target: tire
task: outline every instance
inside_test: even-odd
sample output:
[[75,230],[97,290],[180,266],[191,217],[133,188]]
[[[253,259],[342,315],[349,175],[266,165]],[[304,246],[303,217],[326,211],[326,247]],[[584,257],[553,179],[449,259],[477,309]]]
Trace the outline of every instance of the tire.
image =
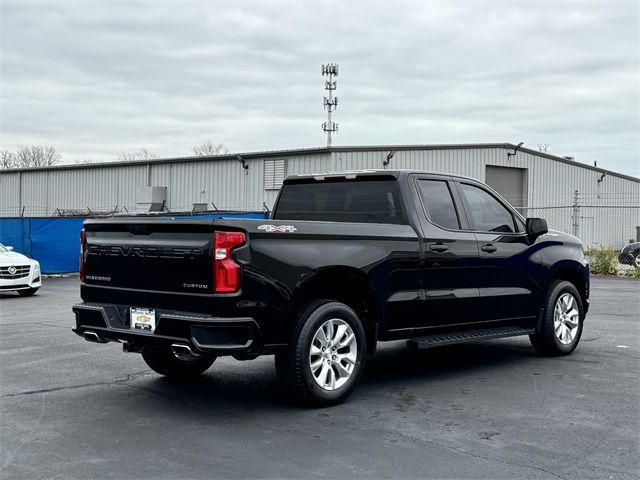
[[34,295],[39,289],[39,287],[37,288],[32,288],[21,290],[17,290],[17,292],[20,296],[24,296],[25,297]]
[[[275,357],[276,371],[281,382],[287,391],[295,399],[308,406],[330,406],[343,402],[354,390],[363,372],[366,355],[365,333],[361,321],[353,310],[344,304],[329,300],[319,300],[308,303],[297,315],[287,350],[277,353]],[[322,354],[323,343],[328,346]],[[322,342],[319,337],[324,338],[328,342]],[[316,352],[312,354],[312,343]],[[314,358],[313,365],[310,357]]]
[[[531,342],[535,350],[546,356],[558,356],[567,355],[573,352],[579,343],[583,329],[584,311],[582,300],[578,291],[572,283],[562,280],[552,281],[549,286],[542,315],[542,320],[535,334],[530,335]],[[575,310],[578,314],[571,313]]]
[[214,363],[216,356],[204,355],[188,359],[179,359],[168,349],[164,350],[146,350],[141,353],[144,360],[149,367],[156,372],[162,375],[175,380],[192,380],[198,377],[208,369]]

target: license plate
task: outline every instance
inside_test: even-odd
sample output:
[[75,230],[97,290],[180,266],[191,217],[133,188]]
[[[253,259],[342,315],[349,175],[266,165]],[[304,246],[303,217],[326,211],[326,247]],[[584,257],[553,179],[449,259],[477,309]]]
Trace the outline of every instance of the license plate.
[[137,331],[151,333],[155,330],[156,322],[155,310],[142,308],[130,308],[130,328]]

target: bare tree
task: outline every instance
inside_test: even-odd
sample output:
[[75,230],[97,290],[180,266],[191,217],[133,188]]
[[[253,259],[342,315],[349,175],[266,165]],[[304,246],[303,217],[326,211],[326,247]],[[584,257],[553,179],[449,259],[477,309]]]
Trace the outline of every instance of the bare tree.
[[0,169],[7,169],[16,167],[16,162],[15,155],[7,150],[3,149],[4,150],[0,150]]
[[192,149],[193,153],[197,156],[212,156],[224,154],[228,153],[228,148],[224,144],[220,143],[216,144],[210,140],[206,140],[206,141],[193,147]]
[[19,146],[14,154],[4,149],[0,153],[0,168],[23,168],[40,167],[56,165],[60,161],[61,156],[53,146],[44,146],[32,145],[30,146]]
[[78,158],[74,158],[74,163],[80,165],[85,165],[99,163],[100,161],[101,160],[89,157],[76,157]]
[[119,153],[118,160],[126,162],[139,161],[152,160],[157,158],[156,155],[145,148],[141,148],[138,151],[129,153],[125,152]]

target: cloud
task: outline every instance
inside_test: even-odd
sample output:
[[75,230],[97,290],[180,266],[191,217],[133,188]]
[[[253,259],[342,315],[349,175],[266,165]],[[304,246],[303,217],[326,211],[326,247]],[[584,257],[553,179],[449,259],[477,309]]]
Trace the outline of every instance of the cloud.
[[164,156],[189,154],[191,146],[208,138],[228,145],[233,152],[319,146],[325,141],[321,131],[323,86],[319,65],[330,61],[340,63],[337,145],[370,144],[498,142],[550,143],[550,153],[575,156],[577,160],[640,176],[639,103],[637,46],[639,17],[635,2],[535,2],[451,2],[399,3],[327,2],[227,3],[197,2],[124,3],[118,2],[3,3],[0,8],[2,88],[0,92],[2,147],[13,148],[18,144],[52,144],[70,161],[77,156],[114,159],[118,152],[146,147]]

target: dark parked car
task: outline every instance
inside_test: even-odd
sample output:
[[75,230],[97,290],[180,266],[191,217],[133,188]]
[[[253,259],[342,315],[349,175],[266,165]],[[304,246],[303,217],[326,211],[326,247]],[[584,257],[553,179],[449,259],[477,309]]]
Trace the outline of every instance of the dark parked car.
[[619,254],[618,259],[621,264],[626,264],[635,266],[636,268],[640,268],[640,241],[635,243],[631,243],[624,247]]
[[77,334],[92,342],[121,341],[125,351],[139,352],[150,367],[162,375],[184,379],[202,374],[220,355],[231,355],[241,360],[274,353],[276,369],[286,388],[295,396],[314,404],[334,404],[345,399],[352,391],[362,373],[367,355],[373,354],[379,341],[407,339],[410,347],[420,349],[471,341],[528,335],[535,349],[544,355],[567,355],[577,348],[589,302],[589,271],[579,239],[564,233],[548,231],[544,219],[521,217],[507,202],[486,185],[466,177],[405,170],[385,170],[287,177],[269,220],[178,220],[170,218],[119,218],[86,220],[81,239],[81,304],[74,306]]

